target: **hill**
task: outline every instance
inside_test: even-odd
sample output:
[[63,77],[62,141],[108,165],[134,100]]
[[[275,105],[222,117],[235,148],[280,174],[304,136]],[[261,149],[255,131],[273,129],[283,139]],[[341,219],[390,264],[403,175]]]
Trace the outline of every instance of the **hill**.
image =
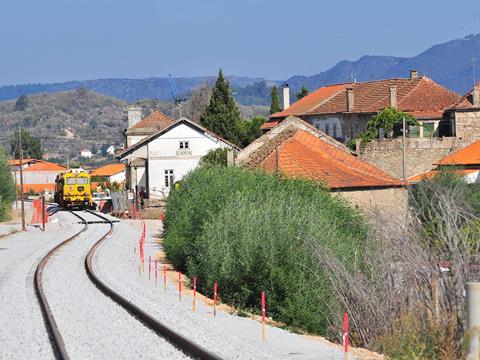
[[[49,94],[36,94],[27,96],[26,105],[19,107],[14,100],[0,101],[0,145],[10,151],[9,137],[13,130],[21,126],[28,130],[31,134],[41,138],[43,147],[53,158],[60,157],[65,158],[67,153],[71,159],[77,157],[81,149],[100,149],[105,145],[123,146],[123,132],[127,125],[127,116],[125,110],[128,102],[111,97],[103,95],[81,88],[76,90],[72,90]],[[135,102],[142,107],[144,116],[157,109],[175,118],[179,118],[179,108],[172,103],[153,99]],[[191,99],[182,104],[182,115],[198,121],[198,114],[204,103],[208,101],[208,93],[205,99],[199,100],[194,105]],[[259,114],[268,115],[268,108],[260,106],[240,106],[241,115],[245,118],[249,118]]]
[[[421,75],[426,75],[444,86],[457,92],[463,94],[471,89],[473,80],[472,73],[472,58],[477,57],[480,52],[480,34],[477,34],[435,45],[416,56],[407,58],[384,56],[364,56],[356,61],[342,61],[326,71],[312,76],[294,76],[286,80],[293,89],[298,89],[304,85],[313,90],[327,84],[348,82],[353,80],[362,81],[408,76],[410,69],[417,69]],[[477,69],[479,64],[480,60],[477,58]]]

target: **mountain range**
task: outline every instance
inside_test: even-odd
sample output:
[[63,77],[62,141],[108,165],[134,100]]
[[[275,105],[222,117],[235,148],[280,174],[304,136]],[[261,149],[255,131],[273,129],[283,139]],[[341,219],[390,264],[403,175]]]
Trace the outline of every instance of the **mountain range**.
[[[435,45],[415,56],[410,57],[377,56],[365,55],[355,61],[343,60],[324,72],[309,76],[296,75],[282,81],[259,78],[240,77],[232,76],[228,77],[233,89],[237,101],[244,105],[269,105],[270,88],[275,84],[280,85],[286,81],[295,92],[304,85],[311,91],[323,85],[353,81],[365,81],[395,77],[407,77],[410,69],[417,69],[420,75],[426,75],[444,86],[461,94],[466,92],[472,87],[474,68],[474,58],[480,54],[480,34],[477,34]],[[165,101],[171,100],[171,84],[169,78],[156,77],[144,79],[104,79],[81,81],[71,81],[62,83],[10,85],[0,87],[0,100],[15,99],[23,95],[38,93],[52,93],[80,88],[85,88],[101,94],[110,96],[130,102],[142,99],[157,99]],[[197,87],[203,84],[212,84],[215,80],[215,76],[205,76],[201,77],[182,77],[174,79],[179,94],[187,96]]]

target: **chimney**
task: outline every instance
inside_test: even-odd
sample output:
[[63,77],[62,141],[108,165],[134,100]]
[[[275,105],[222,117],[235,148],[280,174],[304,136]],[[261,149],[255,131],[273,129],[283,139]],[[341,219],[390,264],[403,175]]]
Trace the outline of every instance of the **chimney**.
[[397,86],[395,85],[391,85],[390,88],[390,107],[397,109]]
[[415,69],[411,69],[410,72],[410,79],[414,79],[418,78],[418,71]]
[[283,88],[283,110],[285,110],[290,107],[290,100],[289,85],[286,83]]
[[128,121],[128,125],[129,129],[131,127],[140,121],[141,121],[142,117],[142,111],[141,107],[134,105],[128,107],[127,111]]
[[349,112],[353,112],[354,110],[354,92],[352,87],[350,87],[346,89],[347,97],[347,111]]
[[472,93],[472,103],[474,107],[480,107],[480,83],[479,85],[478,83],[474,85]]

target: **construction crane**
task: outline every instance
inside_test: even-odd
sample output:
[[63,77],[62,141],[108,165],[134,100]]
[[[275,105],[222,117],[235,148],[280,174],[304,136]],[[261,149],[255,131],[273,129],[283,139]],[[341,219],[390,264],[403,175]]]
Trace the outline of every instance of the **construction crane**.
[[179,95],[178,92],[174,79],[171,74],[169,74],[169,78],[171,89],[171,93],[172,99],[175,105],[177,105],[179,108],[179,116],[181,119],[182,115],[181,103],[186,101],[187,100],[186,98]]

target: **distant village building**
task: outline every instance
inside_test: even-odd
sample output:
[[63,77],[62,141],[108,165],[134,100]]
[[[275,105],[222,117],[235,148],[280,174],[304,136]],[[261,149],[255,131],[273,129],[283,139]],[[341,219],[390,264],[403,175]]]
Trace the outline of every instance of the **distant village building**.
[[15,169],[11,170],[16,178],[17,189],[20,187],[20,164],[22,164],[23,171],[24,193],[35,192],[33,193],[53,192],[55,189],[55,179],[58,174],[66,170],[66,167],[53,163],[42,160],[32,159],[24,159],[22,163],[20,160],[10,160],[9,164]]
[[122,163],[118,164],[109,164],[96,169],[92,170],[90,174],[93,177],[102,177],[107,179],[107,181],[111,183],[115,182],[120,184],[125,182],[125,164]]
[[111,146],[106,149],[106,153],[109,155],[113,155],[111,156],[115,155],[115,148],[113,145]]
[[93,156],[92,152],[91,151],[87,149],[83,149],[82,151],[81,149],[80,155],[81,157],[88,158],[92,158]]
[[[127,164],[127,187],[134,190],[138,193],[143,187],[149,197],[153,199],[161,199],[167,196],[172,186],[190,171],[197,167],[201,158],[211,150],[219,148],[236,149],[238,148],[224,139],[194,122],[185,118],[181,119],[167,126],[142,140],[136,142],[118,155],[119,159]],[[138,172],[137,165],[141,162],[144,166],[142,172]]]
[[237,158],[237,165],[249,168],[259,168],[269,172],[282,174],[286,176],[308,179],[327,187],[331,193],[342,197],[358,207],[363,211],[370,214],[380,210],[392,215],[404,215],[407,208],[406,201],[406,184],[354,155],[346,146],[307,123],[296,117],[290,116],[285,119],[273,129],[256,140],[240,152]]

